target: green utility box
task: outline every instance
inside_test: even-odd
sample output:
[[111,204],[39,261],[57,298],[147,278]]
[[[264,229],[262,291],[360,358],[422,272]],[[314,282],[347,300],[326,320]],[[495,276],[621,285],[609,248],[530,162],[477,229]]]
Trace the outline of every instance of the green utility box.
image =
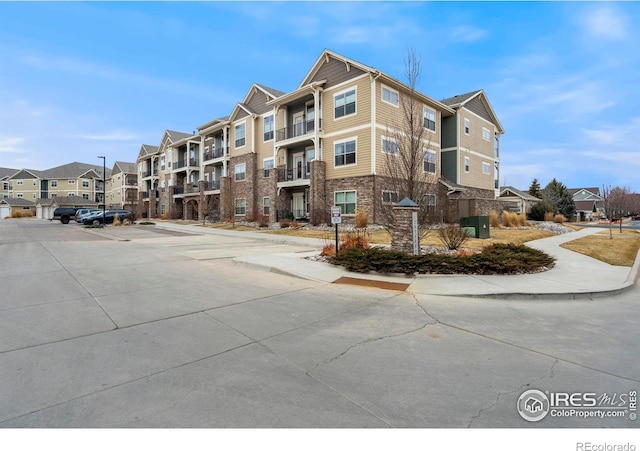
[[479,238],[484,239],[490,238],[490,227],[489,216],[472,216],[460,218],[460,226],[464,228],[465,227],[475,228],[475,238]]

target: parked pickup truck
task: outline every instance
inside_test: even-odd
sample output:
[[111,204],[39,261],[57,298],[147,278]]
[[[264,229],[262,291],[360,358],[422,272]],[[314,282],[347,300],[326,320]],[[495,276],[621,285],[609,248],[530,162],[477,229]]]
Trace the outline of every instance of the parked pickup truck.
[[75,207],[59,207],[54,210],[53,216],[50,220],[60,220],[64,224],[68,224],[72,218],[75,218],[76,212],[79,209]]

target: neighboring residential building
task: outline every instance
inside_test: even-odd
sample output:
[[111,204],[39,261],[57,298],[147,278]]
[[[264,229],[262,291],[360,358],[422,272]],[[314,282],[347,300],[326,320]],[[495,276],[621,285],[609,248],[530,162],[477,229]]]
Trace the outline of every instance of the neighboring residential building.
[[572,195],[576,209],[576,216],[574,219],[578,221],[588,221],[599,218],[605,215],[604,204],[604,199],[601,197],[599,188],[595,187],[596,188],[572,188],[568,189],[569,193]]
[[114,165],[109,178],[106,182],[106,192],[107,198],[106,207],[114,209],[128,209],[134,211],[137,209],[138,200],[138,172],[136,163],[124,162],[117,161]]
[[[376,223],[379,204],[398,201],[386,188],[384,159],[393,154],[394,144],[390,135],[397,130],[403,96],[407,95],[408,86],[375,69],[325,49],[294,91],[286,93],[254,83],[228,117],[216,119],[200,126],[197,134],[189,135],[166,131],[161,147],[143,146],[138,157],[140,188],[145,193],[158,188],[157,167],[164,153],[167,173],[165,187],[170,188],[168,197],[156,197],[162,206],[158,209],[149,203],[148,215],[158,215],[168,210],[172,216],[200,220],[211,212],[224,219],[230,217],[253,220],[263,217],[273,221],[286,217],[310,220],[315,223],[326,222],[331,205],[340,206],[345,217],[353,216],[357,207],[367,210],[371,221]],[[419,92],[415,96],[422,106],[424,127],[427,137],[424,141],[424,171],[433,175],[434,184],[438,179],[445,194],[443,211],[452,212],[453,220],[462,215],[485,214],[495,206],[498,193],[499,139],[504,131],[483,91],[479,90],[439,102]]]
[[505,186],[500,188],[500,193],[498,200],[502,203],[505,210],[514,212],[519,214],[523,213],[528,214],[531,212],[531,207],[542,200],[532,195],[526,191],[522,191],[516,188],[509,186]]
[[0,167],[0,199],[5,198],[11,197],[10,194],[12,190],[12,185],[9,179],[10,177],[19,171],[19,169],[5,168]]
[[0,198],[0,220],[4,219],[9,218],[18,211],[23,214],[25,214],[28,216],[35,216],[35,203],[25,199],[21,198],[14,198],[8,197],[6,198]]
[[102,190],[103,170],[102,166],[75,162],[41,171],[42,170],[22,169],[17,171],[5,180],[9,185],[9,197],[26,199],[33,202],[41,198],[49,198],[58,196],[67,197],[77,196],[87,200],[102,202]]

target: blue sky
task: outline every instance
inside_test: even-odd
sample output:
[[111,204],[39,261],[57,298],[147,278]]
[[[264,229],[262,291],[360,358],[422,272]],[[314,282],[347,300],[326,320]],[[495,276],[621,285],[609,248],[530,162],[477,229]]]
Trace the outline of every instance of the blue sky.
[[424,70],[418,89],[436,100],[483,88],[506,131],[501,144],[501,184],[527,189],[535,177],[544,186],[554,177],[569,187],[620,185],[640,193],[640,30],[640,3],[554,2],[428,2],[309,2],[194,2],[68,2],[18,3],[0,2],[0,167],[43,169],[75,161],[100,164],[97,155],[106,155],[109,168],[116,161],[135,161],[141,144],[158,145],[165,129],[190,132],[212,119],[227,115],[255,81],[286,92],[295,89],[325,47],[402,79],[404,51],[411,46],[421,56]]

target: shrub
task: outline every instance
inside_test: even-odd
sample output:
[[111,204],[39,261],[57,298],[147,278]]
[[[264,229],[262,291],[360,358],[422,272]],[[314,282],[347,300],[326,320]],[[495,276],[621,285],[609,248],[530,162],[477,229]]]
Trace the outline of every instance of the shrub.
[[282,229],[289,228],[291,224],[291,220],[287,218],[280,220],[280,228]]
[[457,223],[456,225],[448,225],[442,228],[438,229],[439,237],[441,241],[447,248],[451,250],[455,250],[459,249],[461,245],[469,239],[469,233],[464,229],[460,227]]
[[567,222],[567,220],[565,216],[561,214],[556,214],[553,218],[553,222],[561,224],[565,222]]
[[119,226],[123,223],[120,220],[119,215],[117,214],[115,214],[113,224],[113,226]]
[[504,226],[507,227],[516,227],[518,224],[518,216],[516,213],[512,212],[504,211],[502,214],[502,221]]
[[333,243],[325,243],[320,254],[321,256],[334,257],[335,257],[335,244]]
[[35,211],[31,210],[12,210],[11,215],[8,217],[13,218],[22,218],[31,217],[35,216]]
[[367,228],[368,226],[369,220],[369,216],[367,211],[359,208],[358,207],[355,211],[355,227],[358,228]]
[[520,213],[517,217],[517,224],[520,226],[524,227],[529,225],[528,221],[527,223],[526,214],[524,213]]
[[555,216],[553,212],[548,211],[544,213],[544,221],[550,222],[554,220],[554,216]]
[[162,213],[161,218],[163,220],[167,220],[169,218],[169,214],[168,211],[164,211],[166,212]]
[[295,220],[290,223],[290,227],[295,228],[293,229],[298,229],[300,226],[300,224],[296,221]]
[[490,226],[496,228],[500,227],[499,216],[497,212],[493,210],[491,211],[490,212]]
[[461,256],[437,254],[430,254],[413,256],[405,253],[377,248],[364,249],[356,247],[346,249],[331,259],[332,264],[341,265],[350,271],[361,272],[376,271],[382,273],[401,273],[412,275],[416,273],[425,274],[475,274],[479,275],[502,274],[521,274],[539,271],[554,265],[554,259],[543,252],[523,245],[507,244],[496,244],[486,247],[479,253]]
[[263,216],[261,216],[259,222],[258,221],[258,225],[260,228],[264,228],[269,226],[269,217],[265,215]]
[[366,231],[357,230],[347,233],[343,238],[342,243],[339,244],[339,251],[342,251],[346,249],[352,248],[369,249],[369,244],[367,235]]

